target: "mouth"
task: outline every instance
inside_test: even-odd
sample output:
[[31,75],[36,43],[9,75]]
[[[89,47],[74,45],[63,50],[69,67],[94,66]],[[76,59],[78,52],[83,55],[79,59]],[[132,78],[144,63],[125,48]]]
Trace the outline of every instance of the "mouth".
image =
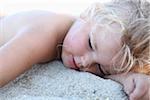
[[73,61],[74,67],[76,70],[79,70],[79,68],[76,63],[73,57]]

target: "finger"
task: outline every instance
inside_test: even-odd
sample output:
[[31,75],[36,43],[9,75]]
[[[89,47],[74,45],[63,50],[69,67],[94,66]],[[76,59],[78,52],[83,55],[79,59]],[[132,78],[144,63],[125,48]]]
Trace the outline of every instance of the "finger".
[[150,100],[150,96],[149,93],[147,93],[139,100]]
[[124,83],[124,91],[129,95],[134,91],[135,87],[135,85],[133,79],[131,79],[127,81]]
[[129,97],[130,97],[130,100],[137,100],[145,96],[146,92],[147,90],[148,92],[148,85],[143,83],[142,81],[136,81],[135,79],[135,84],[136,82],[135,87],[135,88],[133,92],[131,93]]
[[150,98],[149,94],[145,93],[142,97],[132,96],[132,94],[129,98],[129,100],[150,100]]
[[144,96],[142,96],[144,97],[139,100],[150,100],[150,85],[146,92]]

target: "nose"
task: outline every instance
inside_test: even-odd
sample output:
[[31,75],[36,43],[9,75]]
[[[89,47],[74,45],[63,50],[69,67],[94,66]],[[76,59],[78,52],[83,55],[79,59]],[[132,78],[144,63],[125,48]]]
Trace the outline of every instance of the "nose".
[[75,59],[76,63],[79,68],[86,67],[90,67],[88,66],[92,65],[93,60],[92,57],[91,57],[88,55],[83,55],[85,56],[75,57]]
[[90,62],[89,57],[85,56],[83,56],[81,57],[82,67],[89,67],[91,63],[91,60]]

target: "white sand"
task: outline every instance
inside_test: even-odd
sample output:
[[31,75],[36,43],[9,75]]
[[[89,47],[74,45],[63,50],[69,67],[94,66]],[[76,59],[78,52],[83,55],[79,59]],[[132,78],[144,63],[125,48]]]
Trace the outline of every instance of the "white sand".
[[68,69],[63,66],[61,62],[55,61],[48,64],[40,65],[36,65],[30,70],[16,79],[16,80],[12,82],[3,88],[0,89],[0,100],[127,100],[127,98],[123,92],[122,89],[121,85],[113,81],[109,80],[105,80],[89,73],[83,72],[78,72],[74,70]]

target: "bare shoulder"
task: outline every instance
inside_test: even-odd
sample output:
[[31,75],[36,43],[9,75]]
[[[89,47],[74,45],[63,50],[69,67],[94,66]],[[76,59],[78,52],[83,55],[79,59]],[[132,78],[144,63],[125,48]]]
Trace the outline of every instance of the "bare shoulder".
[[67,21],[65,20],[71,20],[74,18],[71,16],[63,14],[59,14],[48,11],[34,10],[35,11],[30,11],[22,12],[7,16],[0,20],[0,23],[2,23],[4,27],[5,23],[6,24],[9,26],[5,26],[6,28],[10,26],[17,29],[27,25],[32,25],[37,26],[39,25],[50,26],[60,23],[61,19],[63,22],[63,20]]
[[62,41],[66,33],[69,29],[73,22],[74,18],[67,15],[57,14],[45,11],[33,11],[29,12],[24,12],[13,15],[3,18],[0,22],[0,87],[16,77],[22,73],[26,70],[30,68],[32,64],[48,61],[53,60],[56,58],[57,54],[57,50],[56,45],[57,47],[58,40],[62,39]]
[[[12,15],[7,16],[1,20],[0,21],[0,34],[1,38],[0,40],[0,44],[2,44],[6,42],[21,30],[25,28],[26,27],[28,27],[30,30],[43,33],[47,33],[52,31],[53,30],[57,31],[61,30],[62,27],[63,28],[74,19],[73,17],[68,15],[58,14],[48,11],[41,11],[37,10],[39,11],[32,11],[22,12]],[[61,24],[63,26],[61,27],[60,26]],[[58,27],[59,26],[59,29]]]
[[28,24],[35,26],[39,27],[37,26],[39,26],[43,28],[45,27],[46,29],[48,26],[48,29],[56,25],[61,23],[62,21],[63,23],[70,20],[71,18],[72,20],[72,16],[63,14],[59,14],[48,11],[43,11],[39,10],[37,11],[32,11],[19,13],[15,15],[14,14],[14,18],[12,15],[12,19],[11,22],[13,19],[17,21],[14,21],[18,23],[20,22],[23,26],[26,25],[30,25]]

